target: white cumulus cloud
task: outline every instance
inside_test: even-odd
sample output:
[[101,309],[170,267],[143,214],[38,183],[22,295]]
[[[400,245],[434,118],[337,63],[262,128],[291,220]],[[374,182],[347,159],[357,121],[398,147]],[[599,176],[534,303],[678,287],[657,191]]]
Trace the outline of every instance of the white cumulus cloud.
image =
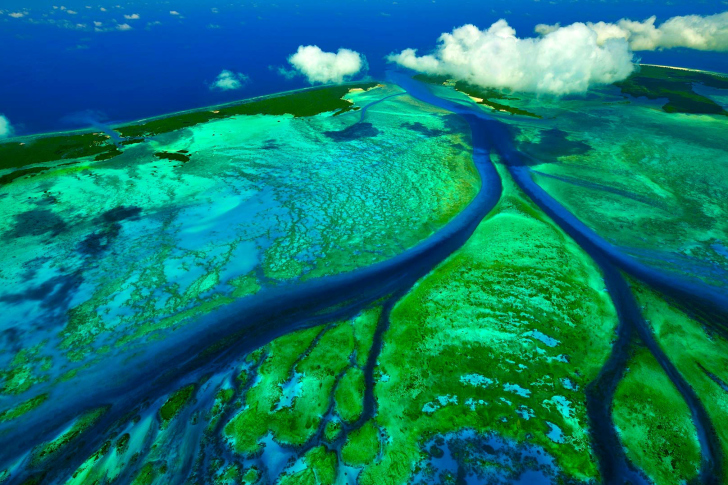
[[12,126],[9,121],[4,115],[0,114],[0,138],[4,138],[8,137],[12,135],[14,131]]
[[417,71],[429,74],[446,75],[484,87],[503,88],[519,91],[562,95],[574,93],[584,93],[591,85],[608,84],[625,79],[635,69],[632,60],[633,56],[625,39],[609,39],[598,45],[596,32],[583,23],[577,23],[564,27],[558,27],[539,38],[518,38],[514,29],[501,19],[482,31],[473,25],[462,26],[440,36],[438,46],[432,54],[418,57],[415,49],[407,49],[399,53],[389,54],[388,60]]
[[181,14],[178,11],[172,10],[169,12],[171,15],[178,16]]
[[25,16],[25,13],[21,12],[11,12],[13,13],[9,13],[9,16],[13,18],[21,18]]
[[219,90],[224,91],[240,89],[249,82],[249,77],[244,74],[235,72],[228,70],[222,70],[215,80],[210,86],[210,90]]
[[366,67],[366,61],[362,55],[352,50],[341,48],[336,53],[323,51],[317,46],[299,46],[298,51],[287,59],[297,72],[306,77],[311,84],[318,83],[341,83],[359,72]]
[[[722,13],[706,16],[693,15],[673,17],[657,25],[655,15],[641,22],[628,19],[622,19],[615,23],[599,22],[585,24],[597,33],[597,42],[601,45],[611,39],[626,39],[633,51],[650,51],[680,47],[706,51],[728,51],[728,11]],[[547,34],[559,28],[558,24],[554,25],[538,24],[535,32],[542,34]]]
[[117,30],[121,31],[125,31],[132,30],[132,28],[129,24],[125,23],[121,24],[118,24],[116,27]]
[[140,18],[140,16],[139,15],[135,13],[136,14],[130,14],[132,15],[126,14],[125,13],[124,18],[128,20],[135,20]]

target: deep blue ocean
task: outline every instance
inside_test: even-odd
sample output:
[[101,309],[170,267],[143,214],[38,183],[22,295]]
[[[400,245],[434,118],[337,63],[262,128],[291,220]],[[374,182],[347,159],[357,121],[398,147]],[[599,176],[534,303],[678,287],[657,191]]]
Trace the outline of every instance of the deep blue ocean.
[[[315,44],[328,52],[344,46],[364,54],[369,63],[368,75],[381,79],[386,68],[385,55],[411,46],[424,52],[433,49],[440,34],[468,22],[484,28],[503,17],[523,36],[532,36],[535,24],[582,21],[615,21],[624,17],[641,20],[655,14],[659,22],[675,15],[718,13],[728,9],[728,5],[716,0],[703,2],[679,0],[668,2],[601,1],[465,0],[393,0],[240,2],[189,0],[172,0],[168,2],[141,2],[113,0],[107,4],[75,0],[2,0],[0,19],[0,112],[10,120],[18,135],[88,126],[90,121],[121,122],[302,87],[306,85],[304,78],[286,79],[276,71],[300,45]],[[675,49],[670,51],[637,53],[644,62],[728,72],[728,54]],[[208,89],[222,68],[246,74],[251,81],[241,90],[221,92]],[[96,21],[111,31],[93,32],[87,29]],[[124,31],[113,29],[124,22],[132,28]],[[25,13],[22,18],[12,18],[9,13]],[[86,24],[87,30],[75,28],[76,24]],[[136,14],[138,19],[124,18]]]

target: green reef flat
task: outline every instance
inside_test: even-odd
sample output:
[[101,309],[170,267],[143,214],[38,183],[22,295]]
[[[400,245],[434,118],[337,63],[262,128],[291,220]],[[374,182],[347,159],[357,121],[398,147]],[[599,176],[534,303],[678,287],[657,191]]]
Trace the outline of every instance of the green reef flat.
[[[624,85],[591,91],[585,98],[556,99],[519,93],[518,100],[508,102],[543,118],[537,119],[492,111],[488,113],[509,126],[536,182],[569,211],[605,239],[646,264],[717,285],[728,285],[727,277],[728,187],[726,183],[728,160],[724,139],[727,126],[723,116],[714,110],[697,112],[663,109],[665,96],[636,98],[624,95]],[[717,94],[711,95],[714,99],[694,93],[701,86],[712,87],[716,93],[725,93],[728,86],[725,76],[706,72],[651,66],[642,66],[625,82],[648,89],[658,85],[672,92],[691,93],[716,106],[726,102]],[[435,85],[445,84],[468,95],[472,94],[456,86],[463,85],[437,77],[417,76]]]
[[[723,142],[727,128],[723,79],[710,73],[644,66],[625,82],[564,99],[488,90],[438,77],[414,76],[425,95],[399,79],[312,89],[111,127],[108,132],[37,135],[0,144],[0,193],[0,307],[6,323],[0,362],[0,444],[0,483],[237,485],[574,484],[615,483],[626,476],[634,484],[726,483],[728,479],[728,335],[725,325],[728,278],[728,156]],[[477,127],[501,127],[492,143]]]
[[[625,100],[617,88],[612,87],[592,92],[586,99],[556,100],[522,97],[522,106],[543,116],[543,120],[530,122],[525,118],[499,117],[510,124],[536,182],[574,215],[601,236],[635,258],[656,268],[721,286],[727,284],[726,234],[728,230],[728,187],[724,182],[727,176],[728,158],[724,142],[726,126],[723,116],[715,114],[694,114],[664,111],[662,100],[643,102],[636,99]],[[726,86],[722,77],[690,71],[642,66],[640,73],[658,70],[666,77],[678,76],[689,90],[691,82]]]
[[673,480],[678,479],[686,483],[697,478],[701,456],[696,432],[691,419],[689,409],[656,360],[645,350],[638,350],[629,362],[626,375],[620,383],[614,398],[613,411],[614,422],[628,457],[658,483],[669,483]]
[[[723,417],[728,410],[728,353],[728,339],[723,335],[718,335],[698,318],[689,315],[677,305],[633,280],[632,285],[638,301],[662,350],[670,356],[677,369],[695,391],[706,409],[715,427],[708,431],[716,436],[720,447],[718,451],[724,458],[728,458],[728,431],[723,424]],[[694,449],[695,445],[690,432],[681,432],[681,436],[670,443],[672,454],[681,460],[675,465],[680,466],[689,479],[690,462],[684,463],[681,455],[692,456],[692,463],[696,461]],[[671,409],[682,411],[682,418],[676,416],[667,432],[674,432],[680,425],[690,427],[685,422],[685,416],[681,400],[675,400],[674,391],[668,388],[663,391],[662,403],[672,396]],[[669,474],[674,473],[676,467],[665,467],[664,453],[654,450],[644,458],[651,461],[650,465],[669,480]]]
[[[18,180],[3,188],[2,219],[6,221],[2,276],[21,295],[23,286],[84,284],[74,299],[44,310],[36,318],[57,319],[58,328],[47,328],[45,336],[13,357],[3,372],[5,393],[23,392],[37,383],[61,378],[65,372],[76,373],[101,355],[125,351],[147,338],[155,338],[237,298],[254,294],[262,287],[345,272],[390,258],[433,233],[466,205],[478,189],[479,180],[463,147],[468,138],[457,129],[458,121],[432,115],[433,110],[403,98],[395,98],[407,121],[390,120],[386,112],[368,112],[370,121],[360,133],[345,131],[357,112],[335,117],[328,113],[312,117],[257,115],[226,118],[125,147],[123,155],[101,162],[81,158],[73,165],[53,165],[42,174]],[[351,101],[366,102],[395,93],[390,87],[348,94]],[[157,158],[161,152],[189,154],[189,162]],[[440,138],[424,139],[420,129],[438,133]],[[379,135],[396,129],[396,138]],[[25,273],[30,269],[37,275],[29,281]]]
[[[378,402],[378,421],[390,438],[379,463],[363,471],[362,483],[404,483],[413,471],[394,464],[426,462],[422,441],[468,428],[487,435],[495,429],[503,437],[520,443],[525,440],[552,455],[565,475],[585,481],[597,475],[594,459],[589,450],[583,389],[595,376],[609,352],[616,323],[614,308],[604,290],[600,274],[584,253],[513,187],[500,167],[505,183],[505,192],[495,210],[482,222],[466,245],[420,282],[394,308],[379,360],[380,378],[375,391]],[[422,474],[430,475],[439,471],[423,464]],[[503,466],[493,461],[492,470],[498,470]]]

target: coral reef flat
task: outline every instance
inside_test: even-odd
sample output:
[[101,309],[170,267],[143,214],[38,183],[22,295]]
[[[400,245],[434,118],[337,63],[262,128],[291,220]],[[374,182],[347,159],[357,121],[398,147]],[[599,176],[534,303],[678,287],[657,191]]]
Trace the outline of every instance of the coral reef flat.
[[53,134],[13,139],[0,145],[0,313],[0,483],[286,485],[472,484],[726,483],[728,450],[728,242],[728,153],[725,149],[725,78],[709,73],[644,66],[620,85],[595,88],[583,97],[554,98],[482,88],[442,77],[391,71],[383,81],[317,88],[116,126],[106,132]]
[[[606,292],[598,269],[583,252],[519,193],[502,169],[505,191],[493,214],[482,222],[467,244],[420,281],[393,309],[379,360],[380,373],[389,377],[377,385],[378,421],[391,437],[379,465],[364,470],[362,483],[399,483],[408,479],[409,469],[393,473],[393,461],[416,462],[424,458],[420,443],[438,434],[470,429],[482,434],[493,432],[492,423],[497,423],[497,434],[514,442],[528,441],[553,456],[565,475],[582,480],[596,477],[596,464],[589,450],[584,388],[595,377],[609,353],[617,321],[615,311]],[[529,465],[514,463],[512,473],[516,476]]]

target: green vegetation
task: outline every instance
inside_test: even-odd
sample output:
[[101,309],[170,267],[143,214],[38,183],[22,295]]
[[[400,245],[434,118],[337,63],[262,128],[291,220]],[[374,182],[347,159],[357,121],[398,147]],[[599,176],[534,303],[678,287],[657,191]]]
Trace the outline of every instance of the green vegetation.
[[324,431],[324,437],[327,441],[332,442],[338,438],[341,433],[342,429],[341,421],[336,420],[329,420],[326,424]]
[[46,167],[35,167],[27,169],[16,170],[7,174],[0,176],[0,185],[4,185],[10,183],[15,180],[24,176],[39,173],[48,170]]
[[370,352],[372,341],[381,313],[381,306],[376,307],[365,310],[351,322],[354,329],[356,344],[355,348],[356,352],[356,359],[358,367],[364,367]]
[[32,347],[24,348],[19,350],[10,362],[4,369],[0,370],[0,394],[7,394],[16,395],[21,394],[27,391],[37,384],[48,380],[48,373],[52,366],[52,358],[48,356],[43,356],[42,351],[47,342],[42,342]]
[[697,433],[691,419],[690,411],[677,389],[648,350],[639,348],[630,361],[626,375],[620,383],[614,396],[613,409],[613,419],[628,458],[649,476],[656,485],[680,483],[691,483],[699,471],[701,456]]
[[[258,441],[270,430],[278,442],[300,446],[316,432],[327,409],[337,376],[343,372],[349,364],[349,357],[353,350],[353,334],[351,326],[346,324],[339,324],[323,333],[318,343],[292,370],[290,366],[281,366],[274,369],[270,368],[267,359],[262,366],[259,374],[265,379],[250,390],[246,399],[247,408],[238,415],[228,426],[228,432],[235,437],[236,450],[240,452],[250,452],[257,448]],[[299,381],[291,385],[287,396],[282,393],[289,380]],[[309,335],[315,335],[321,329],[312,329]],[[292,355],[301,355],[304,348]],[[268,373],[279,376],[274,380]],[[275,349],[271,353],[275,358]],[[294,376],[291,371],[295,372],[298,377]],[[304,344],[309,339],[303,339]]]
[[[202,110],[173,115],[140,124],[133,124],[120,127],[116,130],[125,138],[120,144],[126,146],[143,142],[145,136],[152,136],[177,130],[213,120],[239,115],[251,115],[262,114],[275,115],[290,114],[296,117],[311,116],[325,112],[336,111],[335,116],[359,108],[341,98],[353,88],[372,89],[378,83],[362,83],[353,85],[323,87],[246,102],[213,110]],[[0,170],[15,168],[59,160],[87,157],[94,157],[94,161],[105,161],[124,153],[103,133],[86,133],[38,137],[24,143],[16,142],[0,143]],[[35,168],[3,175],[0,179],[0,185],[9,183],[22,176],[40,172],[44,168]],[[155,154],[161,158],[184,162],[189,160],[189,156],[162,152]]]
[[433,84],[445,84],[453,87],[458,91],[462,92],[471,97],[478,99],[477,103],[481,105],[487,106],[496,111],[506,112],[512,115],[529,116],[527,117],[541,118],[541,116],[514,106],[493,101],[494,99],[506,101],[517,101],[519,98],[508,96],[500,90],[492,88],[485,88],[462,81],[453,81],[445,76],[433,76],[420,74],[413,77],[417,80]]
[[[701,279],[712,285],[725,285],[717,275],[728,270],[728,259],[720,252],[728,227],[728,153],[725,149],[725,134],[728,129],[728,116],[709,116],[671,115],[653,105],[647,109],[642,101],[619,107],[606,107],[596,92],[593,102],[577,102],[578,116],[553,110],[538,127],[518,123],[519,147],[534,155],[526,163],[545,162],[534,166],[533,178],[540,186],[580,220],[610,242],[625,249],[645,263],[661,270]],[[543,145],[544,135],[550,134],[547,145]],[[688,257],[692,263],[683,264]]]
[[257,468],[254,467],[247,470],[243,477],[242,481],[242,485],[251,485],[257,482],[261,475]]
[[347,465],[354,466],[363,466],[371,464],[379,454],[381,446],[379,436],[379,431],[372,419],[363,424],[361,428],[355,430],[347,436],[347,440],[341,452],[342,459]]
[[234,449],[239,453],[253,453],[261,449],[259,441],[268,431],[271,426],[275,421],[276,407],[282,396],[282,385],[290,380],[292,367],[321,331],[321,326],[309,329],[301,330],[278,338],[267,346],[267,354],[258,371],[259,382],[249,390],[245,398],[246,407],[225,426],[225,434],[234,439]]
[[[215,399],[214,404],[207,417],[209,421],[207,428],[208,432],[216,429],[223,411],[235,395],[235,390],[231,388],[219,389]],[[244,385],[243,381],[240,385]]]
[[489,107],[496,111],[507,112],[513,115],[527,116],[537,118],[542,118],[540,116],[525,110],[492,101],[493,98],[498,99],[513,100],[518,99],[509,97],[496,98],[492,93],[489,98],[482,98],[477,94],[483,94],[487,95],[489,91],[496,91],[491,89],[483,93],[478,93],[477,89],[472,89],[470,85],[466,87],[460,88],[457,89],[473,97],[483,99],[477,103]]
[[89,133],[87,134],[63,135],[36,138],[26,143],[12,142],[0,143],[0,170],[23,167],[27,165],[44,163],[57,160],[72,159],[94,156],[101,157],[118,151],[115,145],[109,142],[109,136],[102,133]]
[[215,485],[236,485],[241,483],[241,469],[239,465],[235,464],[231,464],[224,467],[219,475],[214,477],[214,481]]
[[38,407],[48,399],[48,394],[44,393],[21,403],[12,408],[0,413],[0,423],[15,419],[32,410]]
[[[32,392],[34,383],[72,378],[79,382],[92,375],[92,369],[110,353],[126,352],[132,347],[152,345],[181,326],[194,325],[200,317],[258,291],[264,279],[313,278],[358,268],[390,258],[426,238],[460,211],[477,192],[479,181],[468,150],[469,136],[462,123],[425,106],[413,104],[404,96],[390,100],[411,120],[417,120],[441,134],[425,141],[418,132],[401,127],[402,119],[378,108],[369,112],[369,119],[386,133],[397,130],[401,136],[364,138],[354,143],[312,138],[312,132],[345,130],[359,115],[297,119],[290,116],[239,116],[202,125],[137,146],[119,147],[125,155],[107,162],[92,162],[92,156],[69,167],[52,168],[36,176],[28,175],[4,187],[8,227],[5,275],[18,289],[37,285],[22,276],[32,251],[22,248],[39,247],[72,275],[84,260],[94,260],[100,269],[91,273],[81,300],[74,300],[64,327],[46,329],[53,347],[40,350],[40,362],[7,365],[0,373],[0,388],[6,393]],[[213,217],[213,225],[220,227],[201,238],[190,239],[181,232],[200,221],[185,214],[199,210]],[[364,105],[400,91],[395,86],[348,93],[346,104]],[[361,315],[366,321],[354,357],[360,367],[365,364],[377,315]],[[121,205],[130,207],[130,221],[164,211],[171,218],[141,229],[136,224],[112,220]],[[234,203],[251,204],[245,224],[228,224],[224,206]],[[153,153],[191,155],[192,160],[185,164],[157,160]],[[8,232],[27,235],[23,245],[11,245]],[[223,348],[212,344],[201,357],[220,352]],[[141,249],[150,253],[148,258],[131,258]],[[240,273],[236,273],[236,266],[256,265]],[[127,247],[130,251],[109,250],[116,245]],[[239,337],[215,343],[229,345]],[[209,251],[224,253],[208,259]],[[294,186],[301,196],[290,197]],[[35,392],[12,402],[19,402],[39,392]],[[375,150],[362,150],[362,142]],[[56,348],[55,337],[62,339]]]
[[363,372],[358,368],[352,367],[346,373],[339,383],[335,393],[336,410],[343,420],[347,422],[353,422],[357,420],[361,414],[363,409],[363,397],[365,385]]
[[131,436],[127,433],[125,433],[117,440],[116,445],[117,454],[121,455],[121,454],[125,453],[128,448],[129,441]]
[[[111,440],[107,440],[99,449],[80,465],[66,483],[66,485],[92,483],[94,482],[88,479],[94,468],[107,453],[111,450],[112,446]],[[119,444],[117,441],[116,453],[120,454],[124,452],[119,450]],[[123,441],[124,436],[129,436],[125,434],[119,442]]]
[[154,466],[152,463],[146,463],[135,478],[132,483],[132,485],[149,485],[153,482],[156,477]]
[[[664,299],[658,293],[633,280],[632,287],[646,319],[652,328],[660,346],[669,357],[677,369],[695,391],[698,397],[708,413],[714,429],[710,431],[716,433],[720,443],[724,462],[728,459],[728,428],[724,425],[725,417],[728,413],[728,394],[722,384],[728,383],[728,341],[717,333],[709,331],[699,322],[693,319]],[[682,453],[686,454],[675,453],[682,462],[691,460],[694,456],[689,447],[684,445]],[[725,483],[728,473],[724,468],[722,477],[718,477],[719,483]],[[681,440],[674,439],[674,443],[685,443],[686,437]]]
[[338,110],[336,115],[353,109],[352,104],[341,98],[353,88],[369,89],[376,87],[378,83],[363,83],[342,86],[327,86],[263,99],[244,102],[236,105],[223,107],[212,110],[194,111],[154,120],[136,125],[122,126],[116,130],[125,138],[133,138],[156,135],[173,131],[217,119],[221,119],[239,115],[277,115],[290,114],[296,117],[314,116],[321,113]]
[[[268,432],[272,433],[275,440],[280,443],[298,446],[304,443],[319,430],[333,397],[336,410],[342,418],[351,422],[361,414],[364,388],[364,378],[361,368],[351,362],[356,348],[357,361],[362,354],[364,363],[368,355],[373,331],[381,309],[376,307],[365,310],[350,320],[335,323],[327,328],[319,327],[303,330],[278,338],[265,347],[266,355],[258,370],[257,383],[246,392],[245,407],[225,426],[225,434],[232,440],[235,451],[242,454],[252,454],[261,449],[260,441]],[[325,423],[324,434],[327,440],[332,441],[341,433],[341,423],[335,420]]]
[[190,156],[186,154],[182,153],[158,152],[154,154],[157,158],[163,159],[182,162],[184,163],[190,161]]
[[[413,466],[421,460],[424,442],[435,435],[471,428],[479,432],[493,432],[518,442],[528,441],[547,449],[567,476],[581,480],[596,480],[597,470],[588,433],[584,389],[598,373],[611,348],[610,337],[615,333],[616,315],[597,268],[587,255],[519,192],[501,165],[497,166],[505,184],[504,195],[492,215],[480,225],[468,243],[416,285],[394,308],[376,370],[377,413],[359,428],[348,432],[340,454],[346,465],[361,467],[360,484],[403,483],[412,478]],[[260,440],[269,432],[278,443],[300,446],[318,431],[333,396],[335,413],[344,421],[353,422],[361,415],[364,389],[362,365],[366,363],[380,311],[377,307],[331,327],[302,330],[269,343],[254,386],[246,392],[244,407],[225,427],[225,434],[236,452],[250,457],[261,449]],[[307,455],[307,469],[283,475],[281,483],[315,483],[319,472],[313,472]],[[324,438],[331,444],[341,436],[342,425],[336,417],[324,426]],[[559,436],[551,432],[548,422],[559,428]]]
[[336,478],[337,457],[335,452],[329,451],[323,446],[319,446],[310,450],[304,457],[305,461],[309,465],[318,481],[322,485],[333,485]]
[[115,146],[113,148],[105,152],[98,154],[95,158],[94,156],[94,161],[103,161],[111,159],[121,154],[124,153]]
[[698,83],[712,88],[728,89],[728,78],[715,74],[704,72],[643,65],[640,69],[624,81],[615,84],[620,88],[622,93],[636,97],[643,96],[653,100],[665,98],[669,101],[661,108],[666,112],[671,113],[706,114],[711,114],[728,116],[728,112],[719,105],[707,97],[697,94],[693,89],[693,84]]
[[164,475],[168,471],[165,463],[159,463],[147,462],[141,469],[134,479],[131,485],[151,485],[160,475]]
[[[387,434],[380,459],[363,469],[360,484],[407,483],[424,452],[422,446],[430,437],[469,428],[479,432],[491,432],[512,440],[540,445],[550,454],[567,477],[587,481],[599,476],[588,433],[584,388],[596,377],[611,349],[617,317],[598,268],[584,252],[517,190],[504,167],[497,165],[504,182],[504,194],[495,210],[482,222],[465,245],[423,279],[394,307],[377,369],[381,376],[374,390],[377,401],[376,425]],[[553,436],[547,423],[557,425],[561,436]]]
[[216,400],[223,405],[231,400],[234,395],[234,389],[230,388],[225,388],[227,389],[221,389],[218,393],[216,397]]
[[309,450],[304,457],[306,468],[293,474],[289,474],[285,475],[278,481],[278,485],[334,485],[336,479],[337,463],[337,457],[335,452],[326,450],[322,445]]
[[122,141],[119,143],[123,146],[127,146],[141,143],[145,141],[145,139],[143,138],[130,138]]
[[261,474],[257,468],[253,467],[246,470],[239,464],[234,463],[225,466],[218,475],[214,476],[213,481],[214,485],[252,485],[258,482]]
[[[133,333],[128,334],[118,340],[115,344],[116,347],[123,347],[127,345],[131,342],[145,336],[159,332],[164,329],[173,327],[200,315],[208,313],[219,307],[230,303],[234,301],[232,298],[216,294],[196,306],[185,309],[177,313],[161,319],[156,322],[142,324],[134,328]],[[63,346],[69,345],[65,343],[71,341],[71,337],[68,337]],[[225,345],[231,342],[221,342],[220,345]],[[78,334],[73,334],[72,337],[77,338]],[[88,338],[94,338],[94,335],[89,335]],[[214,273],[210,276],[216,277]],[[203,276],[205,279],[208,275]]]
[[194,384],[190,384],[174,392],[160,409],[160,416],[163,422],[167,422],[173,419],[186,404],[188,403],[194,392],[196,387]]
[[87,429],[95,424],[108,410],[108,406],[103,406],[87,412],[83,414],[75,420],[71,427],[54,440],[37,447],[33,450],[33,462],[37,464],[42,463],[45,459],[61,450],[79,438]]

